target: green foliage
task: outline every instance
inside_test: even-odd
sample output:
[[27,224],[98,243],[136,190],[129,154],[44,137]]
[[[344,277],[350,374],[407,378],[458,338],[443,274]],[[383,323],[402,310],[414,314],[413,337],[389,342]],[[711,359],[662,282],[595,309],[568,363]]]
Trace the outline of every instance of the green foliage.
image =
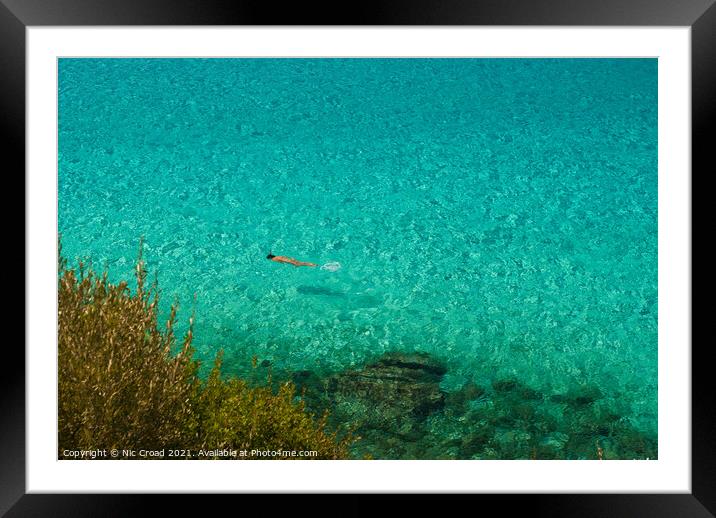
[[178,345],[173,330],[177,307],[173,305],[164,331],[158,327],[158,295],[155,284],[146,289],[146,272],[140,253],[136,269],[137,292],[132,293],[125,282],[114,285],[108,281],[106,273],[100,276],[80,263],[78,271],[67,269],[66,262],[60,256],[58,297],[59,339],[59,406],[59,449],[162,449],[315,450],[318,458],[338,459],[348,457],[349,438],[340,439],[326,431],[326,416],[318,419],[305,411],[303,402],[295,402],[295,389],[291,383],[283,384],[276,392],[269,387],[251,387],[239,379],[222,380],[220,354],[207,380],[203,381],[198,377],[198,362],[193,359],[192,325],[183,340]]
[[211,373],[203,386],[198,398],[200,430],[200,447],[205,449],[220,448],[234,448],[240,450],[250,450],[260,445],[260,449],[277,450],[315,450],[322,453],[322,458],[338,459],[347,457],[347,441],[338,441],[335,435],[317,432],[326,428],[326,415],[316,422],[305,410],[304,401],[294,402],[295,388],[291,382],[281,384],[276,393],[268,386],[250,387],[245,380],[236,379],[222,380],[220,376],[221,357],[219,356]]

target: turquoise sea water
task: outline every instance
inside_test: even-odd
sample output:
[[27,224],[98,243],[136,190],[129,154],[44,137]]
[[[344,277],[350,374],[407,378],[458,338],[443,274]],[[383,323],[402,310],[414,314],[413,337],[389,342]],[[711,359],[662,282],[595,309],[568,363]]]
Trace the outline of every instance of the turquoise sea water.
[[[444,361],[449,369],[441,385],[448,392],[470,381],[486,387],[497,378],[514,378],[546,394],[559,394],[586,384],[602,391],[601,403],[644,433],[656,437],[657,396],[657,61],[653,59],[61,59],[59,65],[59,226],[66,258],[91,258],[96,267],[107,267],[112,279],[130,279],[141,235],[150,272],[157,272],[165,307],[177,298],[184,323],[195,306],[197,356],[209,360],[222,347],[228,372],[244,373],[254,355],[280,369],[326,373],[359,366],[386,351],[424,351]],[[318,263],[341,262],[338,272],[276,264],[265,259],[268,251]]]

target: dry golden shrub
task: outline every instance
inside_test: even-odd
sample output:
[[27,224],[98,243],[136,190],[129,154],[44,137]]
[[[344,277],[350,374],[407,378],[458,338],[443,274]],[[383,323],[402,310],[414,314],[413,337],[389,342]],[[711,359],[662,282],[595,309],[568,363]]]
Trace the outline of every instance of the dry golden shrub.
[[133,294],[125,281],[115,285],[109,282],[106,273],[100,276],[80,264],[78,269],[68,269],[64,260],[60,260],[58,298],[59,336],[58,357],[58,391],[59,451],[66,449],[205,449],[314,450],[323,459],[347,458],[350,438],[326,432],[326,417],[318,419],[306,412],[302,402],[296,401],[293,384],[283,384],[276,393],[269,387],[251,387],[239,379],[222,380],[220,354],[207,380],[202,381],[198,375],[198,363],[193,357],[191,325],[179,348],[173,331],[177,305],[172,306],[170,316],[163,331],[158,326],[158,296],[156,282],[147,289],[145,267],[140,253],[136,268],[137,289]]

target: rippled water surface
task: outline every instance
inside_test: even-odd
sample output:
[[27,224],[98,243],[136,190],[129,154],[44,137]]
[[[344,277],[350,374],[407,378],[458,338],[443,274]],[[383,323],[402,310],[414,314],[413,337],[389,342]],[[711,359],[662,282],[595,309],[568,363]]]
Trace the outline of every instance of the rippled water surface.
[[[448,369],[440,387],[449,392],[469,381],[488,388],[495,379],[514,378],[548,396],[586,385],[599,388],[602,405],[650,436],[657,434],[657,61],[651,59],[64,59],[59,64],[59,227],[68,259],[90,258],[114,279],[130,278],[141,235],[150,270],[157,273],[165,306],[177,298],[184,322],[196,307],[195,344],[199,358],[209,359],[223,347],[227,371],[243,373],[254,355],[280,369],[327,373],[358,367],[386,351],[423,351],[445,362]],[[339,262],[341,269],[297,268],[267,261],[268,251],[320,264]]]

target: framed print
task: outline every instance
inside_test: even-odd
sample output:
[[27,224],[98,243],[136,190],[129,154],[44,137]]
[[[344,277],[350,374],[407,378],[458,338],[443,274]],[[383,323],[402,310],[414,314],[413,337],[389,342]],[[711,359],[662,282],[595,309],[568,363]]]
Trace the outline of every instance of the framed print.
[[422,493],[529,493],[530,508],[546,514],[634,514],[708,516],[713,509],[713,392],[703,345],[691,338],[691,169],[705,167],[708,116],[713,110],[715,8],[707,1],[681,6],[589,5],[430,6],[367,10],[353,21],[306,13],[159,3],[87,5],[71,2],[5,2],[2,18],[6,69],[2,96],[10,131],[6,140],[26,178],[26,352],[4,397],[8,472],[4,484],[9,515],[23,516],[51,505],[54,514],[78,515],[71,509],[132,506],[132,497],[101,498],[77,493]]

